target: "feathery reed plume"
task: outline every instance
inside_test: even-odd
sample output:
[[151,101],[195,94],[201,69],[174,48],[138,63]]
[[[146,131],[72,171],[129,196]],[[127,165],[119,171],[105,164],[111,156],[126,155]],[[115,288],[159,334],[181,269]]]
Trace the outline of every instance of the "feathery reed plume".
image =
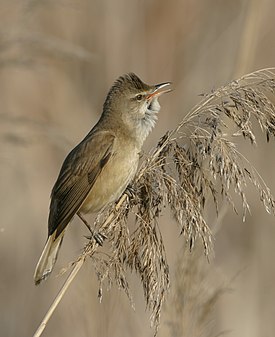
[[[100,281],[99,296],[102,297],[102,284],[105,280],[115,283],[131,297],[126,275],[127,269],[135,271],[141,280],[148,309],[151,313],[151,322],[157,333],[162,305],[169,286],[169,269],[158,221],[160,215],[165,208],[170,210],[190,248],[194,247],[195,241],[200,238],[204,247],[204,251],[207,257],[212,249],[211,232],[205,220],[203,211],[206,200],[211,197],[218,213],[219,211],[218,203],[221,198],[227,201],[236,209],[233,196],[235,194],[241,198],[244,219],[249,206],[246,198],[245,189],[249,182],[258,190],[260,198],[267,212],[274,213],[275,203],[270,191],[257,171],[252,165],[238,150],[233,140],[241,135],[255,145],[256,139],[254,132],[253,119],[258,123],[269,141],[270,137],[275,134],[275,107],[271,100],[275,87],[275,67],[254,72],[230,83],[204,96],[203,100],[186,115],[176,129],[168,132],[162,137],[156,147],[142,164],[131,189],[131,193],[124,194],[117,203],[102,212],[95,223],[96,228],[108,238],[109,245],[105,244],[106,251],[102,255],[93,239],[84,248],[75,265],[90,256]],[[126,224],[130,213],[135,214],[136,220],[132,231]],[[230,123],[234,126],[233,131],[228,127]]]
[[164,307],[164,314],[167,319],[165,321],[169,329],[171,337],[180,337],[184,336],[195,337],[211,336],[215,335],[215,330],[216,326],[215,317],[216,304],[222,295],[230,290],[223,282],[217,273],[210,264],[206,264],[204,259],[201,245],[196,244],[191,254],[184,246],[181,253],[178,257],[175,268],[174,283],[171,293],[167,302]]

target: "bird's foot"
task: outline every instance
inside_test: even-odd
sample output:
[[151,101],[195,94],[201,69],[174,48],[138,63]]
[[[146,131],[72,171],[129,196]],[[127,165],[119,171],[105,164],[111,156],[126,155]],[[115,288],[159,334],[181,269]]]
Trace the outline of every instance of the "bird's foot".
[[90,236],[85,236],[88,240],[95,239],[96,242],[101,246],[102,246],[105,239],[107,239],[107,236],[103,235],[105,234],[100,233],[93,229],[92,228],[90,224],[87,221],[82,215],[79,211],[77,214],[79,217],[89,230],[91,234]]
[[91,235],[87,236],[84,237],[88,239],[89,240],[90,240],[94,239],[98,245],[102,246],[103,244],[105,239],[107,239],[107,236],[102,233],[97,232],[93,231],[92,233],[91,231]]
[[135,187],[131,184],[129,184],[126,189],[125,192],[130,199],[134,199],[136,196],[136,191]]

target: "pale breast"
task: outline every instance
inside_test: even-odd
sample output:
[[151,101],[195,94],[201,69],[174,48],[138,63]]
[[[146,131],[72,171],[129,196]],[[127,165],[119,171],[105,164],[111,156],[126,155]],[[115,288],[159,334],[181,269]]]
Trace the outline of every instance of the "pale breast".
[[137,149],[131,148],[126,150],[120,151],[114,151],[114,155],[110,159],[104,167],[98,177],[88,196],[80,209],[81,213],[86,213],[97,212],[105,206],[111,202],[117,200],[124,191],[133,178],[136,172],[138,166],[139,156]]

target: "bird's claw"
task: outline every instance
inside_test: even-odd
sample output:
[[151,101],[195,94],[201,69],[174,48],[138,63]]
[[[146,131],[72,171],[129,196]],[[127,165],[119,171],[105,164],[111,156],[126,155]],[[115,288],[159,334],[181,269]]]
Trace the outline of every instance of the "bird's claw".
[[102,246],[104,242],[105,239],[107,239],[107,236],[103,234],[98,232],[93,232],[95,233],[91,233],[93,234],[89,236],[83,236],[89,240],[94,239],[98,245]]
[[128,185],[125,191],[125,192],[130,199],[134,199],[136,196],[136,189],[132,186],[134,185]]

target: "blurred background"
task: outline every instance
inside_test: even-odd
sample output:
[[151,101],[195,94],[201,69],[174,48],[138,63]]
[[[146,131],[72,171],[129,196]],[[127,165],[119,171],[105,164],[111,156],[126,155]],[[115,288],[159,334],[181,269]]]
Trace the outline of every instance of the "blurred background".
[[[81,140],[99,118],[105,96],[116,77],[127,72],[136,72],[146,83],[173,82],[174,92],[161,98],[162,108],[157,126],[145,144],[145,151],[149,150],[168,129],[172,129],[200,99],[199,94],[210,91],[246,73],[262,68],[275,66],[275,2],[270,0],[173,0],[114,0],[0,0],[0,198],[1,202],[0,245],[0,336],[32,336],[64,280],[64,276],[56,277],[58,271],[79,254],[84,243],[86,231],[76,218],[69,227],[54,273],[48,281],[36,288],[33,282],[33,273],[47,236],[47,219],[50,193],[64,158],[68,151]],[[202,253],[189,257],[182,249],[184,238],[179,236],[177,228],[168,216],[162,217],[161,222],[171,274],[171,291],[162,313],[159,336],[216,336],[223,331],[234,337],[275,336],[275,244],[275,219],[266,214],[255,192],[248,190],[252,213],[245,223],[229,209],[224,208],[221,220],[209,215],[213,223],[220,222],[215,237],[215,258],[208,264]],[[98,283],[93,269],[88,260],[68,291],[45,329],[43,336],[153,336],[139,280],[135,275],[129,276],[135,305],[133,311],[124,293],[114,289],[105,289],[101,305],[97,299]],[[274,169],[274,142],[267,143],[262,135],[256,149],[244,142],[239,144],[240,148],[249,157],[275,194]],[[213,301],[208,322],[203,329],[194,316],[206,299]],[[177,301],[186,306],[189,310],[175,311]],[[192,271],[193,264],[202,266],[199,275]],[[175,324],[181,325],[182,330],[175,329]]]

